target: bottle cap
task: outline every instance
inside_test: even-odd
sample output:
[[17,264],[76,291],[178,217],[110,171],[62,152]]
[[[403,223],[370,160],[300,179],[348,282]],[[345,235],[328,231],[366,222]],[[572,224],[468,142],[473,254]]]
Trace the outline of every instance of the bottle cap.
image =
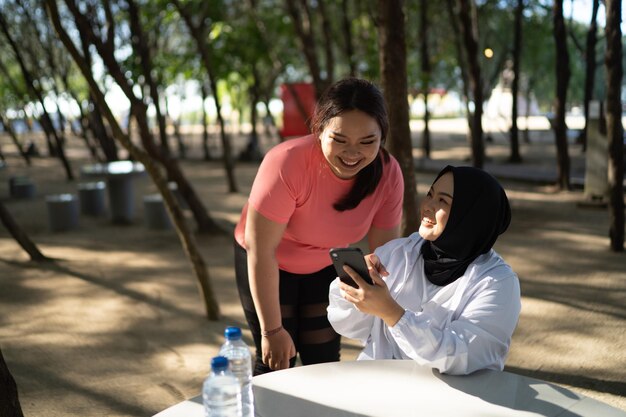
[[241,331],[242,330],[238,327],[231,326],[226,328],[224,334],[226,339],[229,340],[235,340],[240,339],[242,335]]
[[226,357],[222,356],[217,356],[212,358],[211,362],[211,366],[212,370],[216,371],[228,369],[228,360]]

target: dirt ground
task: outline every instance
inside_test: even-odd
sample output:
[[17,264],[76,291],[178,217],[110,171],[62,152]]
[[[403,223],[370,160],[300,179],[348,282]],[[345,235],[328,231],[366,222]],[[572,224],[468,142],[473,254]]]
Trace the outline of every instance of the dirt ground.
[[[180,401],[198,394],[212,358],[217,352],[225,325],[241,325],[247,342],[251,344],[234,282],[231,231],[249,191],[258,164],[240,162],[235,170],[240,193],[228,194],[221,163],[201,161],[196,155],[181,164],[211,214],[229,232],[223,235],[197,236],[222,313],[220,322],[207,321],[190,266],[175,232],[150,230],[143,223],[142,196],[156,191],[147,176],[135,180],[136,222],[127,226],[114,225],[107,217],[93,218],[81,216],[79,229],[55,234],[49,231],[44,195],[76,191],[79,180],[69,183],[58,160],[35,158],[30,169],[10,149],[7,138],[0,136],[8,166],[0,171],[0,198],[45,255],[58,259],[54,264],[33,264],[4,228],[0,228],[0,347],[17,383],[25,416],[149,416]],[[609,252],[607,210],[582,206],[583,191],[557,192],[549,185],[502,179],[513,206],[512,226],[495,246],[520,276],[523,308],[506,369],[566,386],[572,390],[626,410],[626,254]],[[533,132],[532,143],[522,145],[525,172],[537,172],[555,164],[553,145],[546,132]],[[433,164],[467,164],[467,146],[457,133],[436,132],[434,140]],[[27,173],[35,182],[39,194],[32,200],[9,199],[8,177]],[[491,166],[509,174],[521,168],[504,164],[508,147],[502,134],[487,148]],[[417,173],[419,193],[423,195],[436,173],[422,164]],[[68,154],[76,172],[87,161],[77,142]],[[360,349],[353,341],[343,340],[342,360],[353,360]],[[578,146],[571,145],[573,170],[578,170],[585,162]],[[186,212],[191,228],[194,219]]]

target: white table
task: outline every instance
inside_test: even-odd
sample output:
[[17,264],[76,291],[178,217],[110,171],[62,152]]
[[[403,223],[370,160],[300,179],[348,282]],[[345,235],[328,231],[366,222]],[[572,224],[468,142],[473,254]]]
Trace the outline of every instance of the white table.
[[[507,372],[480,371],[468,376],[455,376],[443,375],[429,368],[420,366],[412,361],[384,360],[380,361],[369,361],[339,362],[299,367],[254,377],[255,415],[259,417],[331,417],[335,416],[348,417],[377,416],[383,417],[466,416],[478,417],[493,416],[501,417],[518,416],[601,417],[626,417],[625,412],[557,385]],[[158,413],[153,417],[202,417],[203,413],[201,396],[197,396]]]

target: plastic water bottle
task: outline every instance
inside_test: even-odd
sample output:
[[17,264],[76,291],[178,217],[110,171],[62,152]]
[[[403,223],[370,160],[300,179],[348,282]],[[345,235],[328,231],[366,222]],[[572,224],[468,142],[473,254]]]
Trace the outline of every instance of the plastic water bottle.
[[211,362],[211,372],[204,382],[202,393],[205,417],[242,417],[241,394],[241,388],[239,382],[229,369],[229,364],[228,359],[222,356],[215,356]]
[[251,353],[247,345],[242,339],[241,329],[238,327],[227,327],[224,333],[226,341],[222,346],[219,353],[222,356],[228,358],[230,365],[230,369],[234,376],[239,380],[241,387],[243,417],[254,417],[254,404],[252,388],[252,362]]

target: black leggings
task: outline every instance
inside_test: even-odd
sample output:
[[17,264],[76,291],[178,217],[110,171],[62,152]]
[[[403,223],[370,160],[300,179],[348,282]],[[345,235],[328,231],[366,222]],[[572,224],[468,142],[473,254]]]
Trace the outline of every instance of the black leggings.
[[[311,274],[294,274],[279,269],[279,297],[281,306],[282,324],[293,340],[297,352],[303,365],[327,362],[339,361],[340,355],[340,337],[331,326],[327,318],[328,294],[329,286],[336,276],[334,269],[331,265],[319,271]],[[254,371],[254,376],[272,371],[262,360],[261,335],[260,325],[249,286],[246,250],[235,241],[235,268],[238,291],[245,315],[256,346],[256,357]],[[290,362],[290,367],[294,367],[296,360],[295,356]]]

